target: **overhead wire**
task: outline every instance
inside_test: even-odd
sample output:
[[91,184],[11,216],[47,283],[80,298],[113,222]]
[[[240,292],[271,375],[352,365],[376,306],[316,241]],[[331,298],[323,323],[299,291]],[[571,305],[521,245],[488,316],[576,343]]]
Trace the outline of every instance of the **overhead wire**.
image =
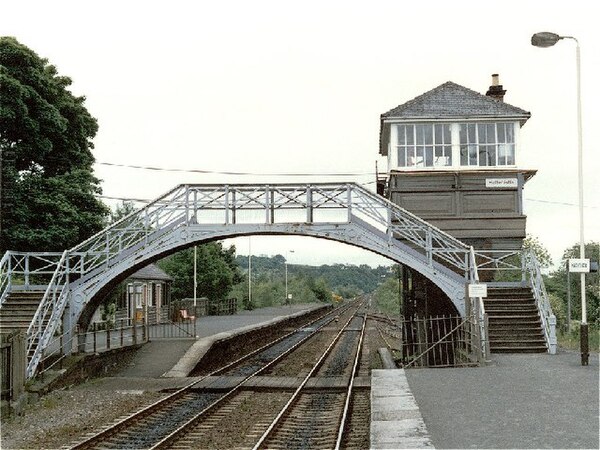
[[95,164],[105,166],[127,168],[147,170],[166,172],[176,172],[193,173],[242,176],[282,176],[293,177],[300,176],[304,177],[309,176],[370,176],[375,175],[375,172],[338,172],[334,173],[310,172],[300,173],[296,172],[282,173],[269,173],[249,172],[217,171],[201,169],[165,168],[166,167],[148,166],[103,162],[96,162]]
[[[327,173],[299,173],[295,172],[291,173],[268,173],[246,172],[218,171],[199,169],[168,168],[162,167],[102,162],[96,162],[96,164],[112,167],[130,168],[134,169],[167,172],[172,172],[195,173],[224,175],[245,176],[282,176],[293,177],[300,176],[304,177],[309,176],[364,176],[387,175],[387,172],[349,172]],[[546,200],[529,198],[525,198],[526,201],[565,206],[580,206],[573,203]],[[143,203],[148,203],[153,200],[119,197],[115,197],[99,195],[98,197],[112,200],[133,201]],[[376,183],[376,181],[368,181],[370,182],[356,183],[362,186],[370,185]],[[600,209],[600,206],[588,205],[584,205],[584,208]]]

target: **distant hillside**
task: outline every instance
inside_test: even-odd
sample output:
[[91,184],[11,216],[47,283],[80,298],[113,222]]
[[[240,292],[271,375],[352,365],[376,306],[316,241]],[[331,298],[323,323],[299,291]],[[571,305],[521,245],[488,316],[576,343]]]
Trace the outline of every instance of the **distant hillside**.
[[[344,297],[353,296],[362,293],[374,291],[387,277],[392,276],[392,268],[387,266],[380,266],[373,268],[365,264],[359,265],[341,264],[314,266],[294,264],[288,264],[288,278],[305,279],[323,279],[332,291]],[[285,276],[285,258],[281,255],[269,256],[252,256],[252,273],[254,278],[281,278]],[[246,273],[248,268],[248,256],[239,255],[234,259],[242,271]]]

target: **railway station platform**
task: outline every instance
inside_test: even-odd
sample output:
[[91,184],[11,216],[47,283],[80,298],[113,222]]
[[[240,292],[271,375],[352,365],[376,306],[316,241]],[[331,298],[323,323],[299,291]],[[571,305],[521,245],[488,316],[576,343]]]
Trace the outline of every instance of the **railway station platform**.
[[371,390],[371,448],[511,448],[600,448],[599,409],[599,370],[598,353],[590,354],[590,366],[581,366],[579,352],[560,350],[556,355],[542,354],[492,354],[490,363],[483,367],[464,368],[392,370],[372,371]]
[[311,310],[322,307],[322,304],[294,304],[283,306],[261,308],[249,311],[243,310],[233,315],[215,316],[203,316],[196,318],[196,332],[199,339],[157,339],[144,344],[127,367],[118,374],[119,377],[139,378],[175,378],[186,377],[201,357],[210,347],[216,341],[253,329],[269,325],[293,316],[303,314]]

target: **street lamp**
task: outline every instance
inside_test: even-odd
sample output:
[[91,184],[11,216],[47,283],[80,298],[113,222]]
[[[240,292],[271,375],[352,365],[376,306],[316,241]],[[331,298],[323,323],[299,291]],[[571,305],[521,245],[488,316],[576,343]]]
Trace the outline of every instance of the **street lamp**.
[[[555,45],[559,40],[566,39],[574,40],[576,44],[576,67],[577,89],[577,117],[578,139],[578,178],[579,200],[579,217],[580,259],[585,259],[584,223],[583,198],[583,162],[582,139],[582,118],[581,95],[580,51],[579,41],[575,37],[569,36],[561,36],[557,34],[549,32],[540,32],[533,35],[530,42],[534,46],[544,48]],[[589,355],[588,328],[587,320],[585,282],[585,273],[580,273],[581,289],[581,300],[582,316],[580,328],[580,339],[581,361],[581,365],[588,365]]]
[[252,257],[251,242],[251,236],[248,236],[248,304],[248,308],[251,309],[252,301],[252,266],[251,261]]
[[286,251],[285,264],[285,303],[289,303],[288,288],[288,261],[287,263],[288,256],[288,252],[290,253],[294,253],[294,250],[288,250],[290,251]]

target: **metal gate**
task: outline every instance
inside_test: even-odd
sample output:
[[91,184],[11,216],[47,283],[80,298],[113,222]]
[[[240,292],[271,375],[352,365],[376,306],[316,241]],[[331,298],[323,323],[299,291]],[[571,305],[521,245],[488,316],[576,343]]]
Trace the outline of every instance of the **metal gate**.
[[407,319],[401,316],[399,321],[387,325],[385,332],[394,338],[395,359],[398,366],[405,368],[424,367],[450,367],[473,366],[478,365],[483,362],[478,324],[474,316],[444,316]]

